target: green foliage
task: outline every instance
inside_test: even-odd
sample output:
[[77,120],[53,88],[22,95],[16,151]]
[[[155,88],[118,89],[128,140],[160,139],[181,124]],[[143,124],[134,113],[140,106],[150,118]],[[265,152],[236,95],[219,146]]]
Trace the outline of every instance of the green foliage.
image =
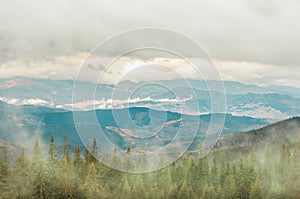
[[207,183],[204,187],[203,191],[202,196],[201,198],[206,199],[215,199],[216,197],[216,191],[214,189],[213,185],[207,185]]
[[4,193],[8,193],[8,192],[10,188],[11,187],[7,186],[9,179],[10,176],[9,175],[10,172],[8,160],[8,150],[7,146],[4,146],[2,150],[1,158],[0,163],[0,188],[3,192],[3,197],[2,195],[3,198],[8,197],[8,195]]
[[259,178],[257,178],[255,182],[252,186],[250,192],[250,199],[262,199],[263,197],[262,198],[261,184]]
[[76,168],[80,169],[80,168],[82,164],[81,154],[80,147],[76,146],[78,147],[75,147],[73,155],[73,164]]
[[[255,154],[245,155],[235,161],[229,160],[217,150],[208,156],[202,158],[192,155],[187,155],[163,169],[154,172],[142,174],[130,174],[114,170],[96,160],[97,152],[97,144],[95,138],[90,148],[82,158],[80,147],[75,147],[73,155],[69,155],[70,146],[65,138],[62,156],[58,155],[54,137],[51,137],[47,156],[45,157],[38,140],[35,142],[31,159],[22,149],[18,157],[11,161],[9,147],[3,147],[1,152],[0,171],[0,198],[122,198],[126,199],[137,198],[166,198],[170,199],[211,198],[229,199],[244,198],[256,199],[265,198],[298,198],[300,194],[300,168],[298,164],[300,160],[300,143],[290,146],[285,144],[280,147],[280,153],[270,153],[270,149],[266,148],[266,161],[259,161]],[[125,168],[130,169],[135,166],[130,160],[131,153],[127,153],[122,158],[116,151],[112,151],[111,160],[116,164],[122,164]],[[136,164],[147,166],[147,160],[143,159]],[[285,172],[283,176],[279,171]]]
[[191,188],[186,185],[188,184],[184,181],[180,189],[179,194],[179,198],[186,199],[190,199],[194,198],[194,194]]
[[70,146],[67,141],[67,137],[65,136],[64,136],[63,151],[63,159],[69,163],[70,163],[71,159],[69,153]]
[[224,182],[223,189],[221,189],[221,194],[219,194],[223,197],[221,198],[225,199],[238,198],[239,196],[238,189],[236,183],[234,179],[234,176],[230,175],[231,176],[227,176]]
[[49,185],[47,173],[43,159],[42,152],[42,150],[39,144],[39,140],[37,140],[34,147],[33,151],[33,155],[30,167],[29,176],[29,180],[30,190],[30,196],[33,198],[47,198],[51,195],[49,191],[48,186]]
[[49,162],[53,164],[55,164],[55,163],[57,160],[58,155],[57,152],[56,146],[54,142],[54,136],[51,136],[49,147],[48,156],[49,154]]

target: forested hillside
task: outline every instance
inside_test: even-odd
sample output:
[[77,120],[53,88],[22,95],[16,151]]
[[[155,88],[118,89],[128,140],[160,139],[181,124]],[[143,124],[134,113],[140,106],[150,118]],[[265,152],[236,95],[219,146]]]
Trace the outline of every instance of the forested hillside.
[[[114,170],[97,161],[97,144],[95,139],[90,149],[81,152],[79,147],[72,149],[65,138],[62,155],[58,153],[54,138],[51,136],[48,153],[43,153],[38,140],[34,147],[32,156],[26,155],[23,149],[10,165],[8,161],[10,152],[7,146],[2,147],[0,167],[0,198],[152,198],[242,198],[300,198],[300,183],[299,179],[300,169],[298,165],[300,161],[300,142],[292,146],[281,144],[279,154],[274,153],[266,146],[263,161],[257,159],[256,154],[246,154],[235,160],[229,159],[222,155],[222,149],[216,150],[206,157],[202,157],[200,147],[199,152],[187,154],[179,160],[165,168],[151,173],[137,174],[126,173]],[[131,151],[123,158],[114,153],[114,161],[127,167],[133,166],[130,160]],[[147,166],[147,160],[143,160],[140,164]]]

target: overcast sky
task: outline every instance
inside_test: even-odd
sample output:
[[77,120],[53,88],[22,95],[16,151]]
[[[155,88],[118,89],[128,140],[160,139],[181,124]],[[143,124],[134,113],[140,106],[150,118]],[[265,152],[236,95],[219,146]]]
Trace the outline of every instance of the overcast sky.
[[121,32],[135,28],[152,26],[172,29],[188,36],[195,40],[205,48],[218,68],[223,79],[239,81],[246,83],[291,85],[300,87],[300,58],[299,54],[300,40],[300,0],[232,0],[228,1],[216,0],[200,0],[178,1],[171,0],[157,1],[126,0],[120,1],[108,0],[104,1],[96,0],[75,1],[71,0],[53,0],[49,1],[31,0],[0,0],[0,78],[7,78],[15,76],[22,76],[40,78],[63,79],[73,79],[81,64],[95,46],[106,39]]

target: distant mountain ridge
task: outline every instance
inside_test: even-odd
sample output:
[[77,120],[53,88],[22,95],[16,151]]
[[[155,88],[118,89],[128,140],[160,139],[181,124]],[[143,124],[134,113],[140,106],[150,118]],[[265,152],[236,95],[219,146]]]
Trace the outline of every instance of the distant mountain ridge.
[[[45,107],[29,106],[16,106],[7,104],[0,101],[0,147],[9,146],[11,150],[18,151],[22,148],[29,149],[33,147],[27,144],[32,143],[38,136],[44,143],[48,143],[51,136],[54,135],[59,150],[62,150],[63,137],[67,136],[71,147],[79,146],[84,147],[75,129],[72,112],[61,109],[53,109]],[[225,127],[213,150],[218,150],[220,155],[229,156],[233,159],[237,159],[248,154],[256,153],[258,159],[262,159],[266,148],[269,147],[273,153],[279,153],[280,147],[283,143],[291,147],[300,142],[300,117],[294,117],[271,124],[269,124],[264,120],[246,117],[238,117],[226,114]],[[97,110],[95,113],[100,122],[104,132],[115,145],[125,150],[130,145],[133,151],[139,151],[145,148],[149,150],[154,150],[168,143],[174,136],[180,120],[180,113],[167,112],[167,117],[164,130],[158,134],[160,138],[154,137],[141,141],[136,140],[127,135],[124,135],[124,129],[118,127],[113,119],[112,110]],[[145,108],[135,107],[135,108],[115,110],[119,115],[129,111],[133,121],[138,123],[141,127],[149,125],[149,111],[153,111],[160,115],[160,111],[156,111]],[[209,122],[212,115],[208,114],[199,116],[202,126],[190,148],[190,152],[197,152],[204,135],[200,131],[206,129],[205,125]],[[82,121],[85,126],[86,133],[95,131],[95,124],[88,124]],[[187,125],[184,131],[188,132],[194,127]],[[86,114],[92,111],[83,111],[82,114]],[[124,126],[124,128],[130,128],[130,126]],[[102,144],[100,139],[98,144]],[[190,115],[191,119],[195,117]]]
[[[181,123],[181,114],[168,111],[164,112],[142,107],[127,108],[112,110],[80,111],[75,112],[80,115],[82,119],[79,124],[85,129],[86,133],[95,133],[99,124],[102,128],[103,132],[121,148],[125,148],[130,145],[133,148],[139,148],[143,147],[145,143],[143,140],[124,135],[124,130],[134,133],[139,133],[142,135],[151,135],[159,129],[156,136],[150,136],[147,140],[149,147],[157,147],[162,146],[171,140],[177,134],[177,129]],[[74,123],[73,112],[60,109],[53,109],[45,107],[33,106],[16,106],[0,102],[0,139],[15,142],[26,142],[26,140],[32,141],[38,137],[42,139],[44,143],[48,143],[49,138],[54,135],[59,146],[63,141],[63,137],[67,135],[69,142],[73,145],[82,145],[81,141],[77,133],[76,127]],[[267,125],[268,121],[262,119],[258,119],[247,117],[237,117],[226,113],[224,127],[222,137],[231,136],[238,132],[261,127]],[[194,126],[194,122],[199,116],[200,122],[200,126],[196,136],[201,137],[205,136],[206,131],[210,122],[212,116],[217,117],[223,117],[225,114],[207,114],[202,116],[186,115],[184,117],[186,121],[183,130],[186,136],[192,136],[191,132],[195,131],[198,127]],[[91,113],[95,113],[99,123],[92,123],[89,117]],[[121,123],[116,123],[115,116],[122,118]],[[126,117],[129,112],[129,118]],[[162,129],[158,128],[162,125]]]
[[[0,79],[0,100],[4,101],[10,104],[21,105],[27,104],[32,105],[46,106],[52,108],[61,108],[71,110],[112,109],[116,108],[141,107],[146,107],[158,110],[168,110],[174,112],[178,112],[181,105],[185,106],[186,114],[200,114],[211,113],[211,109],[212,105],[218,105],[219,101],[212,104],[210,97],[212,93],[217,96],[222,96],[224,91],[217,86],[220,83],[216,81],[208,81],[212,90],[208,91],[206,82],[195,80],[187,80],[193,89],[182,87],[181,80],[172,80],[158,81],[158,83],[177,92],[182,97],[179,98],[165,88],[157,86],[144,87],[132,94],[130,100],[126,97],[132,88],[136,88],[146,83],[144,82],[136,82],[127,81],[121,82],[117,89],[115,85],[103,84],[94,84],[86,82],[76,82],[82,90],[87,90],[91,89],[95,90],[95,99],[86,99],[79,101],[72,102],[72,95],[74,82],[69,80],[54,80],[32,79],[18,77],[13,79]],[[224,81],[227,101],[227,112],[237,116],[246,116],[258,118],[267,118],[278,121],[292,116],[296,116],[300,114],[300,88],[281,86],[267,86],[263,87],[252,85],[243,84],[238,82]],[[119,103],[112,105],[110,99],[113,91],[118,92],[115,96]],[[200,105],[198,110],[195,109],[195,103],[190,98],[195,93],[196,102]]]

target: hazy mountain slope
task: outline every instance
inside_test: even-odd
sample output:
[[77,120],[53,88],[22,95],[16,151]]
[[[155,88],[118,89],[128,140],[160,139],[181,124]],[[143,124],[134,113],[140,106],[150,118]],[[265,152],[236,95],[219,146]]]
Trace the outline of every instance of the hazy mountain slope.
[[216,148],[229,147],[247,146],[251,145],[266,144],[274,143],[285,142],[292,144],[296,142],[300,139],[300,117],[294,117],[289,119],[278,122],[264,127],[259,129],[240,133],[228,138],[222,139],[217,143]]
[[[63,137],[67,136],[72,147],[82,144],[75,127],[72,112],[59,109],[52,109],[43,107],[29,106],[15,106],[6,104],[0,102],[0,139],[7,141],[1,142],[19,150],[19,146],[30,149],[38,136],[44,143],[48,143],[49,138],[53,135],[55,136],[57,145],[60,151],[62,149]],[[131,146],[135,150],[153,150],[166,144],[176,135],[176,131],[180,123],[181,114],[170,112],[164,113],[146,108],[137,108],[114,110],[98,110],[95,112],[103,131],[112,142],[125,150],[127,146]],[[265,126],[267,124],[264,120],[247,117],[237,117],[230,115],[226,115],[225,124],[222,134],[214,149],[219,151],[220,153],[233,159],[237,158],[242,155],[246,155],[252,152],[256,153],[258,158],[262,158],[266,147],[271,147],[273,153],[279,153],[280,146],[283,142],[288,146],[293,146],[300,138],[300,117],[296,117]],[[132,130],[137,132],[141,131],[138,127],[145,130],[142,135],[147,134],[148,127],[151,122],[150,114],[166,114],[164,128],[155,136],[151,136],[145,139],[136,139],[124,134],[124,130]],[[189,150],[193,151],[199,150],[199,144],[203,137],[211,118],[212,114],[200,115],[200,127],[196,138]],[[122,118],[129,113],[130,119],[138,126],[131,126],[126,123],[120,125],[115,122],[113,115],[113,111]],[[90,123],[87,117],[87,121],[83,120],[82,125],[87,133],[97,131],[97,124]],[[192,131],[195,127],[187,124],[184,129],[187,134]],[[78,113],[88,116],[91,112],[82,111]],[[186,118],[192,121],[197,116],[187,116]],[[223,114],[217,114],[213,116],[220,117]],[[245,131],[254,128],[255,130]],[[100,139],[99,144],[102,144]]]
[[[125,135],[124,131],[131,132],[132,135],[136,134],[149,137],[147,140],[149,147],[153,147],[162,146],[167,143],[176,135],[178,127],[181,123],[181,114],[177,113],[157,111],[146,108],[135,107],[135,108],[111,110],[84,111],[76,112],[82,119],[79,124],[85,129],[86,133],[93,132],[98,132],[97,126],[99,122],[105,134],[115,143],[123,149],[129,145],[134,145],[131,147],[140,147],[145,144],[145,140],[134,138]],[[0,139],[26,144],[32,144],[36,137],[40,137],[46,144],[52,135],[54,135],[59,146],[63,142],[63,137],[67,136],[71,145],[82,145],[77,133],[72,112],[59,109],[53,109],[44,107],[30,106],[17,106],[0,103]],[[260,127],[269,123],[265,120],[246,117],[238,117],[227,114],[225,118],[225,123],[223,131],[223,136],[230,136],[234,133]],[[193,116],[185,115],[185,126],[183,129],[187,136],[198,129],[194,122],[199,116]],[[198,136],[203,137],[208,127],[212,114],[200,115],[200,127],[198,131]],[[96,114],[98,121],[97,123],[92,123],[89,117],[91,113]],[[215,114],[214,117],[223,117],[223,114]],[[121,119],[116,124],[115,115]],[[153,136],[156,132],[159,137]]]
[[[58,108],[82,110],[99,109],[106,109],[132,107],[146,107],[158,110],[168,110],[174,112],[179,112],[179,107],[184,104],[185,114],[199,114],[210,113],[212,105],[216,106],[223,101],[211,103],[210,94],[216,96],[216,99],[221,99],[223,90],[217,87],[220,83],[216,81],[208,81],[211,86],[211,90],[209,92],[205,81],[187,80],[193,89],[185,87],[181,80],[175,80],[159,81],[164,87],[156,85],[146,86],[141,86],[147,82],[141,82],[137,83],[129,81],[121,82],[119,86],[103,84],[98,85],[85,82],[77,82],[77,85],[83,90],[95,89],[95,99],[86,99],[72,104],[72,96],[74,81],[32,79],[22,78],[14,78],[12,79],[0,79],[0,100],[4,101],[11,104],[20,105],[27,104],[51,107],[52,108]],[[278,120],[286,119],[286,118],[300,114],[300,89],[292,87],[274,86],[263,87],[252,85],[243,84],[238,82],[225,81],[224,84],[227,100],[227,112],[239,116],[246,116],[260,118],[268,118]],[[119,104],[112,106],[109,99],[114,91]],[[132,94],[129,102],[127,98],[129,91],[141,87]],[[199,110],[195,109],[195,101],[200,105]],[[196,101],[191,100],[191,95],[195,93]]]

